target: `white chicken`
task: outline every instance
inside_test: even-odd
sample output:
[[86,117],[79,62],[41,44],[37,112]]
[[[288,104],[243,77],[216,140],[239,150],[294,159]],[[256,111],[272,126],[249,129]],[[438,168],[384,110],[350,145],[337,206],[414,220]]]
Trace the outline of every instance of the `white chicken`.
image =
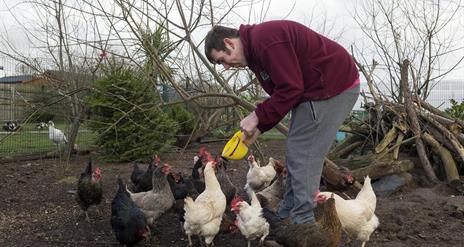
[[262,245],[264,240],[269,233],[269,224],[262,215],[262,208],[258,199],[254,191],[248,190],[249,197],[251,198],[251,205],[244,201],[238,196],[235,197],[231,204],[231,209],[236,215],[236,224],[240,231],[245,237],[248,241],[248,247],[252,246],[251,245],[251,240],[256,240],[254,239],[260,238],[259,243],[260,247]]
[[60,130],[54,127],[54,122],[50,120],[48,123],[49,133],[49,139],[51,140],[58,146],[61,144],[65,144],[67,143],[67,139],[63,132]]
[[247,191],[249,187],[255,191],[258,191],[263,189],[270,185],[276,175],[276,172],[274,167],[276,160],[271,157],[269,159],[269,163],[265,166],[261,167],[256,161],[253,155],[251,155],[247,158],[249,166],[249,169],[246,176],[247,180],[246,184],[244,188]]
[[214,167],[216,164],[214,160],[209,156],[204,170],[205,190],[194,200],[190,197],[184,198],[184,204],[185,216],[184,229],[187,236],[188,236],[189,246],[192,246],[191,235],[199,235],[204,237],[205,239],[206,246],[210,246],[220,229],[222,218],[226,208],[226,198],[221,189],[220,185],[216,176]]
[[152,175],[152,188],[150,191],[135,193],[133,193],[128,190],[126,184],[126,189],[130,195],[131,198],[134,202],[140,209],[145,215],[149,224],[154,224],[155,220],[173,206],[175,201],[169,184],[165,176],[170,173],[170,165],[165,164],[161,167],[157,167],[154,171]]
[[[335,206],[344,231],[346,232],[351,239],[356,239],[362,241],[362,247],[364,247],[365,243],[369,240],[370,235],[375,231],[379,224],[379,218],[374,214],[376,207],[376,196],[371,185],[371,180],[368,175],[364,181],[363,187],[357,195],[355,199],[350,200],[346,200],[335,194]],[[316,196],[320,201],[321,197],[329,198],[332,192],[319,192]]]

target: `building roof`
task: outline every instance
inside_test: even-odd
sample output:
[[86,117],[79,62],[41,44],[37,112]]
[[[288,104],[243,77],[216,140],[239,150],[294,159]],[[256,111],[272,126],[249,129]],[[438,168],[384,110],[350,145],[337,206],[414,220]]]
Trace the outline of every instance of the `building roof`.
[[23,83],[23,82],[31,80],[34,77],[31,75],[21,75],[17,76],[14,76],[0,77],[0,84],[14,84]]

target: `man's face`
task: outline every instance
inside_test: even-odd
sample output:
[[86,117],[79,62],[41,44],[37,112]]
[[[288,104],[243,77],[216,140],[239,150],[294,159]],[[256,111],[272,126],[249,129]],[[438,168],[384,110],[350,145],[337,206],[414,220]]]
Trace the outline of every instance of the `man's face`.
[[211,55],[216,63],[217,64],[222,64],[226,70],[230,68],[241,68],[247,66],[247,63],[239,39],[230,39],[226,38],[224,40],[226,48],[226,51],[219,51],[212,48]]

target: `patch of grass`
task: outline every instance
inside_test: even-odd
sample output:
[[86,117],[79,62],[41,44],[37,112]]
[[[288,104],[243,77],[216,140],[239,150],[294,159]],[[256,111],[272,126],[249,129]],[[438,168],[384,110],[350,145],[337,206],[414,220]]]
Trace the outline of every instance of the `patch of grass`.
[[287,139],[287,137],[281,133],[281,132],[275,129],[272,129],[262,134],[259,138],[261,140],[283,140]]
[[[21,125],[21,130],[15,133],[4,132],[0,132],[0,151],[0,155],[17,155],[35,153],[40,152],[51,151],[56,148],[55,144],[48,138],[48,128],[37,130],[34,123],[30,124]],[[76,142],[80,149],[92,146],[96,137],[90,130],[80,127]],[[55,124],[55,127],[62,130],[65,130],[65,124]]]

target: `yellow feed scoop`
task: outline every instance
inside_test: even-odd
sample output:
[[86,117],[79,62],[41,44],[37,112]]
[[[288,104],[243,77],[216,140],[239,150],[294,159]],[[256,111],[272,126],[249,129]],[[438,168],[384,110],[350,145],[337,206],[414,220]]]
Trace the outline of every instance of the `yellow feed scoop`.
[[221,156],[229,160],[239,160],[243,159],[246,155],[248,151],[248,147],[247,145],[243,143],[244,133],[241,131],[237,131],[234,135],[227,143],[224,148]]

